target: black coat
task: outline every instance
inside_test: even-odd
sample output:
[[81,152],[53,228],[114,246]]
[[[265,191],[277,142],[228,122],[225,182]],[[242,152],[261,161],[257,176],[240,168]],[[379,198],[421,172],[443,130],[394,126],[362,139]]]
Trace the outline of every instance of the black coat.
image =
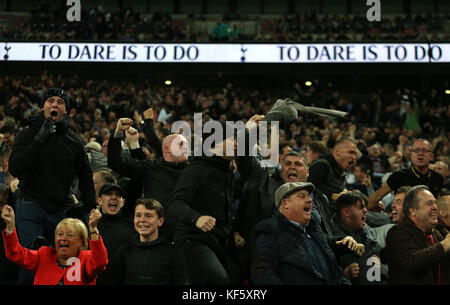
[[308,182],[312,182],[314,185],[318,186],[327,197],[330,204],[328,208],[332,217],[336,212],[336,208],[331,196],[334,193],[338,193],[342,192],[344,188],[345,178],[345,172],[336,161],[332,155],[333,154],[327,154],[322,156],[318,159],[314,160],[309,167],[309,171]]
[[129,177],[139,177],[143,184],[145,198],[151,198],[155,199],[162,204],[164,208],[167,208],[167,203],[179,177],[186,166],[186,163],[167,162],[161,158],[154,160],[139,160],[132,158],[122,158],[121,154],[122,150],[121,142],[121,138],[110,137],[108,144],[108,165],[111,169],[124,176]]
[[275,208],[274,199],[275,192],[284,182],[279,174],[279,170],[273,167],[262,167],[256,157],[237,157],[236,162],[241,178],[244,183],[236,218],[236,226],[235,230],[239,232],[248,243],[253,239],[251,235],[253,229],[256,224],[262,220],[266,219],[271,216]]
[[120,213],[116,215],[107,215],[103,214],[100,220],[98,225],[98,229],[102,237],[103,241],[108,253],[108,261],[110,262],[102,273],[100,273],[97,279],[97,284],[104,284],[109,282],[108,278],[110,273],[112,263],[114,255],[116,254],[119,248],[123,245],[131,243],[133,239],[133,237],[137,235],[136,230],[135,232],[133,221]]
[[313,266],[308,254],[305,244],[306,233],[310,235],[321,247],[323,256],[327,263],[332,276],[333,284],[349,284],[348,280],[344,277],[342,269],[340,268],[336,259],[335,254],[349,253],[347,249],[340,245],[336,245],[336,241],[341,238],[326,236],[319,226],[317,220],[313,217],[307,227],[305,232],[293,224],[285,217],[277,211],[268,219],[261,221],[255,228],[255,235],[256,239],[252,264],[252,279],[255,284],[268,285],[286,284],[301,285],[324,285],[327,283],[324,277],[320,276]]
[[[371,238],[366,231],[367,227],[366,225],[365,230],[358,232],[353,232],[349,230],[343,222],[336,218],[335,221],[336,225],[334,235],[341,235],[352,236],[357,242],[362,244],[365,246],[365,250],[364,254],[360,257],[354,253],[352,253],[339,257],[339,262],[340,266],[344,269],[349,265],[356,262],[359,266],[359,273],[358,277],[351,279],[352,284],[359,285],[377,285],[382,284],[381,277],[380,278],[380,281],[370,281],[367,274],[373,266],[373,264],[367,264],[368,260],[371,256],[375,255],[379,258],[381,258],[381,253],[380,255],[381,248],[377,241]],[[380,276],[381,276],[381,269],[380,271]]]
[[159,238],[155,241],[143,243],[139,241],[139,237],[136,236],[131,243],[121,246],[114,257],[111,267],[111,272],[109,280],[109,284],[126,284],[165,285],[173,284],[180,285],[189,284],[184,258],[180,250],[163,238]]
[[26,128],[19,132],[15,138],[9,162],[9,170],[12,175],[19,178],[19,189],[22,198],[38,203],[49,212],[57,212],[73,205],[70,187],[75,177],[78,177],[81,194],[79,200],[84,203],[87,212],[96,206],[95,193],[90,166],[82,140],[69,129],[67,119],[56,123],[56,132],[50,136],[43,145],[33,139],[39,131],[43,121],[42,114]]
[[[169,201],[167,215],[177,221],[177,226],[174,239],[176,243],[180,242],[186,239],[192,239],[201,241],[205,243],[220,257],[223,250],[223,244],[230,235],[232,227],[232,209],[234,198],[234,191],[233,174],[230,168],[230,162],[220,157],[197,157],[186,168],[181,175]],[[204,232],[196,227],[196,223],[199,217],[204,215],[213,216],[216,220],[215,227],[209,232]]]

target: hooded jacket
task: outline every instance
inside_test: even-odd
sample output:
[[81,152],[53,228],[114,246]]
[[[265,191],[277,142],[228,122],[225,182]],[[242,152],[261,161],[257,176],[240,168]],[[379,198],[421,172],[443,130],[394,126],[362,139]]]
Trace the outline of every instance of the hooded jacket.
[[154,241],[150,242],[141,242],[138,236],[135,236],[132,242],[126,245],[121,246],[114,258],[111,267],[111,274],[110,278],[111,284],[132,284],[137,285],[141,284],[150,285],[182,285],[189,284],[184,258],[180,250],[170,243],[165,239],[160,237]]
[[49,212],[57,212],[70,207],[73,203],[70,187],[75,177],[78,177],[81,194],[80,200],[84,203],[86,211],[96,207],[95,198],[95,192],[92,178],[92,174],[83,142],[77,135],[70,130],[67,118],[55,123],[56,127],[56,132],[50,136],[43,145],[33,139],[38,133],[44,120],[42,113],[28,127],[19,132],[15,138],[9,162],[9,170],[14,177],[18,177],[20,182],[18,187],[22,198],[38,203]]

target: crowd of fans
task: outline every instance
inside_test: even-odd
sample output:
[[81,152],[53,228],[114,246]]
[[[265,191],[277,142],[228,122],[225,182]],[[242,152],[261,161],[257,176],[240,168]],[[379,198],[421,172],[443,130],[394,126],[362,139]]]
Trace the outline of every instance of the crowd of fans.
[[349,112],[350,116],[349,122],[328,119],[306,114],[282,130],[281,141],[289,141],[292,146],[298,150],[305,150],[309,141],[332,141],[348,135],[349,125],[356,124],[355,138],[367,147],[375,143],[394,148],[385,150],[389,157],[396,151],[397,145],[408,143],[412,138],[421,137],[429,139],[435,149],[436,159],[449,158],[450,119],[449,95],[432,88],[427,94],[421,94],[410,88],[402,88],[392,92],[375,91],[364,94],[354,94],[347,88],[338,88],[332,83],[326,83],[314,80],[312,86],[301,85],[297,82],[290,92],[285,92],[286,96],[276,96],[272,93],[256,89],[247,89],[230,82],[201,89],[182,85],[172,86],[161,86],[153,84],[148,80],[137,83],[124,81],[82,80],[76,75],[69,78],[51,75],[44,71],[38,79],[28,76],[23,78],[9,77],[0,79],[0,100],[2,120],[2,126],[8,122],[15,128],[21,128],[27,117],[39,113],[40,96],[44,89],[58,85],[67,90],[71,100],[71,108],[68,114],[73,129],[87,144],[93,136],[101,144],[114,129],[117,119],[121,117],[133,117],[134,110],[141,112],[152,106],[158,117],[157,128],[168,131],[171,123],[180,120],[193,122],[193,113],[202,111],[205,121],[209,118],[222,121],[248,120],[253,114],[266,114],[278,98],[289,98],[300,101],[303,105],[328,108]]
[[[151,14],[144,14],[129,8],[112,11],[101,5],[82,8],[81,22],[67,22],[65,14],[61,14],[61,10],[36,1],[31,7],[29,17],[19,17],[10,22],[11,26],[4,30],[0,30],[0,39],[33,41],[44,40],[67,41],[79,40],[86,41],[152,42],[213,42],[222,41],[255,42],[261,41],[265,42],[344,41],[441,41],[449,38],[448,27],[449,14],[433,13],[410,15],[399,15],[395,17],[384,16],[380,22],[368,22],[364,14],[332,15],[312,13],[295,13],[283,14],[279,17],[267,17],[225,13],[220,20],[207,15],[189,13],[182,17],[174,17],[170,13],[158,12]],[[256,21],[257,25],[251,32],[245,29],[245,21]]]
[[[45,71],[39,77],[29,76],[19,77],[15,76],[0,78],[0,129],[2,144],[2,155],[3,183],[12,191],[17,189],[17,181],[8,171],[8,163],[15,135],[30,123],[30,117],[38,115],[41,111],[43,94],[50,87],[60,87],[65,89],[70,100],[67,115],[70,127],[82,140],[87,149],[98,152],[97,161],[112,155],[111,148],[119,150],[113,157],[120,158],[120,139],[116,137],[118,131],[125,130],[124,124],[133,124],[139,133],[139,144],[147,160],[156,160],[161,154],[161,147],[156,147],[142,130],[143,114],[149,107],[153,108],[153,124],[156,135],[161,143],[170,132],[172,123],[181,120],[188,122],[194,131],[193,114],[201,112],[203,122],[213,119],[221,122],[242,120],[246,122],[256,114],[266,115],[279,99],[289,98],[306,106],[313,106],[349,112],[349,120],[318,116],[314,114],[299,113],[297,121],[282,123],[279,137],[280,147],[290,146],[292,150],[308,154],[310,148],[319,141],[324,149],[324,154],[342,139],[354,139],[358,151],[356,155],[359,160],[370,159],[388,160],[380,168],[364,169],[360,162],[353,172],[347,172],[347,184],[360,182],[366,186],[365,190],[376,191],[391,173],[410,166],[411,146],[417,138],[427,139],[434,156],[431,166],[443,174],[447,188],[450,157],[450,95],[432,88],[428,93],[420,94],[411,88],[400,88],[394,92],[376,91],[358,95],[352,94],[352,88],[339,88],[331,82],[325,83],[315,79],[310,86],[297,84],[283,96],[276,96],[271,92],[250,88],[243,88],[232,82],[217,82],[216,86],[198,88],[181,84],[174,86],[158,86],[147,80],[141,81],[86,80],[74,75],[68,77],[50,74]],[[393,207],[392,199],[383,198],[383,202],[372,209],[375,214],[391,214]],[[369,175],[373,180],[360,180],[358,171]],[[115,199],[126,195],[119,187]],[[123,261],[127,260],[128,254],[122,248]],[[141,168],[131,162],[123,171],[130,170],[132,165]],[[108,234],[107,229],[100,229],[101,235]],[[134,205],[127,198],[128,209]],[[10,221],[12,212],[4,217]],[[187,179],[189,183],[196,183],[195,179]],[[97,197],[107,192],[102,189]],[[103,161],[103,168],[110,164]],[[234,206],[233,215],[238,213]],[[119,118],[131,118],[129,121]],[[179,280],[184,283],[185,277]]]

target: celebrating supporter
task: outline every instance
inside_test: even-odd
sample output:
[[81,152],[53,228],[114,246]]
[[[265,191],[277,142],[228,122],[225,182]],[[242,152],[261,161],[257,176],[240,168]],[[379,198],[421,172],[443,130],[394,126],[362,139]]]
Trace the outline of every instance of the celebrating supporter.
[[72,218],[65,218],[56,226],[55,233],[55,248],[47,247],[42,247],[38,250],[30,250],[21,246],[19,242],[15,225],[15,215],[13,209],[9,206],[5,206],[2,211],[2,217],[6,225],[6,229],[2,232],[7,258],[24,268],[34,273],[34,285],[95,285],[97,276],[103,271],[108,262],[107,253],[98,230],[97,225],[101,217],[101,213],[97,210],[93,209],[90,214],[89,219],[89,232],[85,225],[81,220]]

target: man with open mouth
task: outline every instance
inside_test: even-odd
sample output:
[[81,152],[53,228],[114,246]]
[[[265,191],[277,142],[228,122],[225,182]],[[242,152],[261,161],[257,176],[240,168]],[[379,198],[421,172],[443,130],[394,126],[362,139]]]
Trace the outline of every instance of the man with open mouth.
[[381,247],[375,239],[370,227],[366,223],[367,208],[362,197],[356,193],[351,192],[341,195],[336,201],[337,212],[335,221],[337,225],[335,235],[350,235],[359,243],[364,245],[365,251],[363,256],[359,257],[352,254],[348,255],[344,255],[339,258],[339,263],[344,269],[344,273],[351,281],[353,285],[376,285],[382,284],[381,277],[377,280],[372,280],[366,275],[373,264],[367,264],[369,258],[376,260],[380,263],[380,255]]
[[98,225],[99,229],[102,233],[103,240],[106,248],[108,251],[108,258],[111,263],[107,266],[106,270],[100,274],[97,280],[97,285],[107,284],[110,282],[111,270],[113,262],[113,256],[123,244],[131,242],[133,236],[136,235],[135,232],[132,219],[121,211],[124,206],[125,202],[122,188],[117,184],[111,183],[106,183],[99,189],[98,205],[102,215],[102,217]]
[[[137,190],[132,188],[135,195],[128,192],[126,196],[139,198],[141,192],[143,192],[145,198],[154,198],[166,208],[170,197],[181,174],[184,170],[188,162],[189,149],[187,140],[181,134],[170,134],[165,137],[162,142],[154,145],[160,145],[152,148],[158,151],[159,157],[155,159],[151,160],[144,159],[140,160],[123,156],[121,141],[125,136],[125,132],[130,138],[130,147],[132,151],[140,148],[139,140],[139,134],[136,129],[132,127],[133,121],[131,118],[120,118],[117,122],[116,129],[113,136],[109,139],[108,146],[108,165],[111,169],[125,177],[131,178],[142,183],[142,190]],[[175,228],[175,222],[166,217],[164,224],[160,230],[160,234],[172,239]],[[148,126],[153,124],[153,109],[147,109],[144,115],[145,121],[142,123],[144,128],[154,130]],[[146,113],[150,113],[146,118]]]
[[414,187],[406,194],[403,205],[404,220],[389,230],[386,240],[386,253],[389,264],[389,284],[400,285],[441,285],[450,284],[450,233],[445,238],[435,228],[438,223],[438,210],[435,198],[426,185],[419,185]]
[[360,256],[364,254],[364,245],[357,243],[353,237],[343,235],[339,237],[326,235],[319,226],[317,214],[312,213],[312,200],[309,195],[314,191],[314,184],[306,182],[288,182],[279,187],[275,193],[275,203],[277,210],[271,217],[258,223],[255,228],[255,245],[252,262],[252,281],[258,285],[274,285],[285,284],[308,285],[337,285],[349,283],[338,264],[336,255],[355,253]]
[[394,197],[394,200],[392,204],[392,221],[395,225],[396,224],[403,220],[404,216],[403,211],[403,204],[406,193],[412,188],[408,186],[401,186],[397,191]]
[[[41,113],[36,117],[28,118],[29,125],[16,135],[9,161],[9,171],[14,177],[18,177],[20,182],[18,186],[20,196],[18,197],[15,207],[19,238],[24,247],[30,247],[36,237],[41,236],[51,243],[54,239],[54,231],[57,224],[69,214],[69,210],[73,205],[71,185],[77,176],[79,182],[78,185],[81,195],[79,199],[83,202],[83,207],[72,215],[81,218],[96,206],[95,193],[90,166],[83,142],[80,137],[70,130],[67,115],[70,108],[69,96],[62,88],[50,88],[43,93],[41,104]],[[21,284],[32,284],[32,279],[29,275],[27,280],[21,280]]]

